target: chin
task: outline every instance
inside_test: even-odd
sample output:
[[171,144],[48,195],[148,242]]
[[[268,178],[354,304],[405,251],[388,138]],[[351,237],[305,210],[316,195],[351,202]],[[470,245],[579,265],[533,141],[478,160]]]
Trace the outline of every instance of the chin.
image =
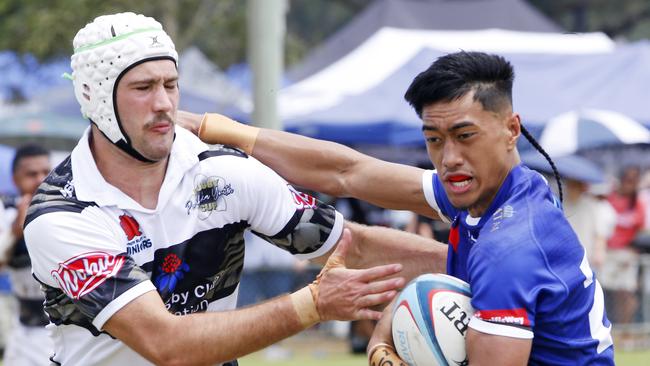
[[456,209],[461,210],[467,210],[473,206],[474,202],[473,200],[470,200],[465,197],[461,198],[463,199],[455,198],[453,197],[448,194],[448,197],[450,202]]
[[170,147],[160,148],[151,148],[147,150],[142,152],[142,155],[146,157],[148,159],[154,161],[160,161],[165,159],[170,155],[171,149],[171,145]]

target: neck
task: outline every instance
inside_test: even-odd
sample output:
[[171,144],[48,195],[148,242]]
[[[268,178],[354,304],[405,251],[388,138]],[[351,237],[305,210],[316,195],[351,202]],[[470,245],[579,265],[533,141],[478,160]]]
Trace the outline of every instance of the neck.
[[168,158],[152,163],[145,163],[134,158],[113,144],[93,124],[90,139],[90,149],[98,169],[100,173],[108,183],[117,188],[147,209],[154,209],[157,205],[158,197],[166,171]]

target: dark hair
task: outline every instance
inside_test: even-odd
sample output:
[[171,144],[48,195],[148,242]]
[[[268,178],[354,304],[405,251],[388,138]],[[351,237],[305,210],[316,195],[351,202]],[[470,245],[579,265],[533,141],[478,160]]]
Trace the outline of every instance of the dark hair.
[[426,70],[419,74],[413,81],[404,96],[407,102],[413,107],[420,118],[425,105],[442,101],[447,102],[460,98],[470,91],[475,91],[474,100],[480,102],[485,110],[496,111],[506,103],[512,105],[512,89],[514,77],[514,72],[511,64],[501,56],[488,54],[480,52],[468,52],[462,51],[440,57]]
[[41,146],[34,144],[28,144],[19,147],[16,151],[12,164],[12,173],[15,174],[19,164],[21,160],[26,158],[46,155],[49,156],[49,151]]
[[[512,65],[502,56],[478,52],[468,52],[462,51],[440,57],[426,70],[417,75],[407,90],[404,97],[407,102],[414,108],[418,116],[422,119],[422,109],[427,105],[438,102],[449,102],[461,98],[469,92],[474,91],[474,101],[479,101],[484,109],[494,112],[499,112],[504,106],[512,106],[512,90],[514,79],[514,71]],[[544,156],[551,166],[558,184],[560,201],[564,201],[560,175],[550,157],[522,124],[521,130],[526,139]]]

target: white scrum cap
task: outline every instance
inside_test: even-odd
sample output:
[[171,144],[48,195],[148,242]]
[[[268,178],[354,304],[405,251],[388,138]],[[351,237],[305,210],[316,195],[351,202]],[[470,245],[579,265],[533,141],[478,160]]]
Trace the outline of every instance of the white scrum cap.
[[178,62],[178,55],[173,42],[162,28],[161,24],[151,17],[128,12],[97,17],[78,32],[73,41],[74,53],[71,59],[72,77],[76,97],[81,106],[81,113],[93,122],[109,140],[140,160],[145,159],[131,147],[129,138],[122,129],[119,118],[116,113],[115,90],[120,78],[130,69],[145,61],[160,59],[169,59]]

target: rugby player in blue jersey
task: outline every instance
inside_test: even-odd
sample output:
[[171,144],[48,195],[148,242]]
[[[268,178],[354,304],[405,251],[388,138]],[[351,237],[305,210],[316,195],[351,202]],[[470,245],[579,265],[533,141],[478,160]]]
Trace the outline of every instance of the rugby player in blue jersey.
[[[521,133],[548,158],[541,148],[522,125],[519,115],[512,108],[513,67],[503,57],[477,52],[458,52],[441,57],[414,79],[405,96],[423,122],[422,128],[429,156],[437,171],[428,171],[375,159],[338,144],[311,139],[287,133],[239,125],[221,116],[208,114],[201,118],[195,115],[182,114],[183,123],[193,127],[203,140],[240,146],[296,185],[337,196],[352,196],[386,208],[408,210],[450,222],[451,230],[446,267],[447,273],[469,282],[473,293],[472,305],[476,311],[469,323],[466,338],[469,363],[473,365],[614,365],[610,322],[605,313],[602,290],[589,266],[584,250],[563,214],[560,204],[542,176],[521,164],[516,145]],[[380,365],[389,360],[395,365],[401,362],[391,348],[390,316],[383,316],[369,345],[371,365]]]

